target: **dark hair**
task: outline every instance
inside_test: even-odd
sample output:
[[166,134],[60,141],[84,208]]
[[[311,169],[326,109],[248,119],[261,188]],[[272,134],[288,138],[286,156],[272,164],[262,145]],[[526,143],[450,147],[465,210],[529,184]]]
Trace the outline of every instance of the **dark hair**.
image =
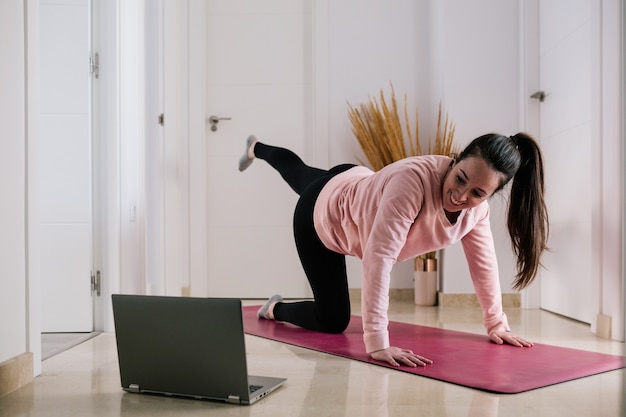
[[527,134],[519,133],[510,137],[492,133],[475,138],[458,157],[459,161],[471,156],[481,157],[493,168],[502,174],[502,180],[496,192],[500,190],[513,178],[508,206],[507,225],[514,252],[517,257],[517,272],[513,287],[517,290],[521,290],[530,284],[536,276],[543,251],[547,249],[547,244],[549,229],[548,215],[544,199],[544,178],[543,161],[540,149],[535,140]]

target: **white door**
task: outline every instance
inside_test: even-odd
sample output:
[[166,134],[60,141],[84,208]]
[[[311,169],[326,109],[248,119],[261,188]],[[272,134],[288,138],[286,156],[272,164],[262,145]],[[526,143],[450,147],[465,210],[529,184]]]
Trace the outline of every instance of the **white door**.
[[287,297],[307,297],[310,292],[296,252],[292,231],[292,215],[298,197],[264,161],[257,161],[244,173],[239,172],[237,161],[244,151],[246,138],[251,134],[270,144],[287,147],[311,164],[313,157],[312,122],[313,118],[312,29],[311,2],[235,2],[221,0],[207,2],[207,81],[206,116],[229,118],[218,122],[214,132],[207,122],[206,139],[207,211],[207,291],[210,296],[265,297],[277,292]]
[[90,79],[88,68],[89,46],[89,0],[68,0],[61,2],[50,0],[40,0],[40,68],[41,80],[40,173],[41,206],[40,210],[42,299],[42,332],[89,332],[93,330],[93,309],[90,278],[92,257],[91,172],[90,97],[89,89]]
[[593,147],[600,139],[594,138],[592,121],[593,103],[593,68],[595,64],[592,44],[594,25],[593,19],[592,0],[539,1],[540,45],[540,85],[546,96],[540,107],[540,132],[541,144],[545,157],[547,201],[551,225],[549,246],[552,250],[543,256],[544,269],[541,276],[541,307],[547,310],[588,323],[595,319],[593,281],[598,279],[592,245],[592,212],[594,188],[592,168]]

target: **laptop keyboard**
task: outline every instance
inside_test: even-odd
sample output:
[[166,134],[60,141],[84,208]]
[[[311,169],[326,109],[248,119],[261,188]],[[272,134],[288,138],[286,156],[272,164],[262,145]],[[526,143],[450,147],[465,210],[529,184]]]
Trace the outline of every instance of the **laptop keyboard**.
[[249,388],[249,392],[252,393],[258,390],[263,387],[260,385],[250,385]]

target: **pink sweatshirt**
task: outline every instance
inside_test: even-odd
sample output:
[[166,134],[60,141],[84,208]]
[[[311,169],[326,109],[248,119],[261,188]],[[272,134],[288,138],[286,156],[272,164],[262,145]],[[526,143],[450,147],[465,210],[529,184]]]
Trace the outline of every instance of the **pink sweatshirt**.
[[483,321],[488,333],[509,330],[506,316],[503,311],[496,255],[489,222],[489,207],[486,201],[474,208],[463,210],[454,225],[446,218],[442,205],[442,188],[445,175],[452,161],[449,157],[431,155],[407,158],[389,165],[376,173],[365,167],[355,167],[336,176],[322,189],[314,209],[314,226],[321,240],[330,249],[339,253],[359,257],[362,261],[362,312],[365,348],[368,353],[389,347],[388,320],[390,273],[395,262],[406,260],[427,252],[441,249],[461,240],[467,258],[471,276],[483,313]]

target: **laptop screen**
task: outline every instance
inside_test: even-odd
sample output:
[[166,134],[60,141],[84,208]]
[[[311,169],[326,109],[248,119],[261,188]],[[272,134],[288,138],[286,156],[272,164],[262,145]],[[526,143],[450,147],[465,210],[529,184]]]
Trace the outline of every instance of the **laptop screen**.
[[122,387],[127,390],[140,392],[187,396],[228,401],[228,397],[237,396],[244,402],[249,398],[245,345],[242,317],[241,301],[237,299],[175,297],[127,295],[113,295],[112,299]]

